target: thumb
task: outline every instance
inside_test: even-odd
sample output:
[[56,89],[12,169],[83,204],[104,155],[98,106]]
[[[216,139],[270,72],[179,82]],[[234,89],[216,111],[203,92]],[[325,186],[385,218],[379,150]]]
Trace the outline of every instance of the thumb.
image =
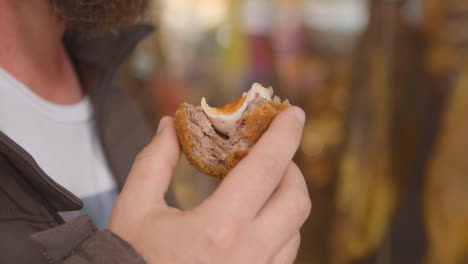
[[152,206],[156,203],[160,202],[165,204],[164,196],[169,186],[172,176],[172,172],[180,158],[180,149],[172,117],[165,117],[160,120],[157,134],[149,144],[140,152],[136,158],[122,193],[126,200],[134,205],[145,206],[145,205]]

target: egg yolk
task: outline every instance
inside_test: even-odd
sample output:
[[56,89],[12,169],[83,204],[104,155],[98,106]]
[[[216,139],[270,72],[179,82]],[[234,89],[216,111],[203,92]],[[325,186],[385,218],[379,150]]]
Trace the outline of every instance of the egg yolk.
[[233,113],[240,109],[246,100],[247,99],[247,95],[244,96],[238,100],[225,106],[221,108],[217,108],[207,107],[207,110],[211,113],[217,115],[228,115]]

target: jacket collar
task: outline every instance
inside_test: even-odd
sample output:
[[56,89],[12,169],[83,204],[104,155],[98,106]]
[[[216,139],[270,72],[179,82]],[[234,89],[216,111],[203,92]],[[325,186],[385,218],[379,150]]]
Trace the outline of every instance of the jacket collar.
[[64,42],[74,63],[82,85],[89,96],[94,106],[103,107],[102,101],[106,98],[106,93],[108,93],[109,85],[113,80],[118,69],[123,62],[134,49],[138,42],[154,30],[153,26],[145,25],[136,25],[126,29],[122,30],[117,33],[105,32],[91,36],[84,35],[84,34],[71,31],[65,32]]
[[[119,67],[133,50],[139,41],[153,31],[153,27],[146,25],[137,25],[116,33],[107,32],[90,37],[76,32],[66,31],[64,42],[74,63],[82,85],[90,98],[94,109],[97,132],[109,162],[110,167],[116,177],[118,184],[122,187],[129,170],[129,163],[119,164],[119,159],[126,159],[138,152],[142,145],[146,144],[147,133],[143,135],[139,142],[128,144],[128,150],[120,149],[124,146],[113,144],[117,139],[109,139],[109,135],[115,133],[114,138],[119,138],[123,140],[130,137],[135,138],[133,133],[125,133],[124,122],[115,122],[116,118],[111,116],[111,111],[105,109],[113,109],[118,104],[129,107],[129,103],[124,100],[124,96],[112,95],[111,84]],[[29,154],[12,140],[0,131],[0,153],[6,156],[15,166],[27,182],[57,211],[79,210],[82,206],[82,202],[74,195],[56,183],[43,171]],[[138,130],[145,130],[141,126],[142,120],[138,120]],[[113,98],[119,102],[113,103]]]
[[128,99],[118,87],[113,87],[112,83],[119,68],[140,41],[154,30],[154,26],[144,25],[136,25],[117,33],[104,32],[91,38],[82,34],[71,32],[67,32],[64,40],[80,77],[82,85],[90,98],[95,114],[96,130],[111,170],[121,189],[125,182],[135,156],[149,141],[151,134],[137,109]]

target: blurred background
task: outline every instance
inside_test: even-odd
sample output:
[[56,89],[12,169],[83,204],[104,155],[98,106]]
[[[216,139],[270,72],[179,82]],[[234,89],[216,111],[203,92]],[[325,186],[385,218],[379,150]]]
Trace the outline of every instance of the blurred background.
[[[465,53],[468,42],[468,0],[158,0],[153,3],[150,20],[156,27],[155,33],[143,42],[122,69],[118,77],[141,106],[149,122],[155,127],[162,115],[172,115],[182,101],[197,104],[204,95],[210,104],[218,107],[235,100],[255,82],[273,87],[280,96],[303,108],[308,116],[301,145],[295,158],[307,181],[313,205],[312,213],[302,230],[302,244],[296,263],[302,264],[327,263],[412,263],[449,264],[468,263],[468,58]],[[183,159],[176,171],[172,186],[180,208],[193,208],[215,189],[219,181],[199,174]]]

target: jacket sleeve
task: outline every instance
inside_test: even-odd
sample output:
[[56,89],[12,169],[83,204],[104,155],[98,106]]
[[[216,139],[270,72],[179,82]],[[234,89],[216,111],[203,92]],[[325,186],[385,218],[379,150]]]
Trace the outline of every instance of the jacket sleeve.
[[33,242],[38,245],[41,252],[50,264],[56,264],[61,263],[66,264],[92,264],[96,263],[137,264],[147,263],[138,254],[132,246],[109,230],[98,230],[88,215],[83,215],[64,224],[48,230],[30,235]]

